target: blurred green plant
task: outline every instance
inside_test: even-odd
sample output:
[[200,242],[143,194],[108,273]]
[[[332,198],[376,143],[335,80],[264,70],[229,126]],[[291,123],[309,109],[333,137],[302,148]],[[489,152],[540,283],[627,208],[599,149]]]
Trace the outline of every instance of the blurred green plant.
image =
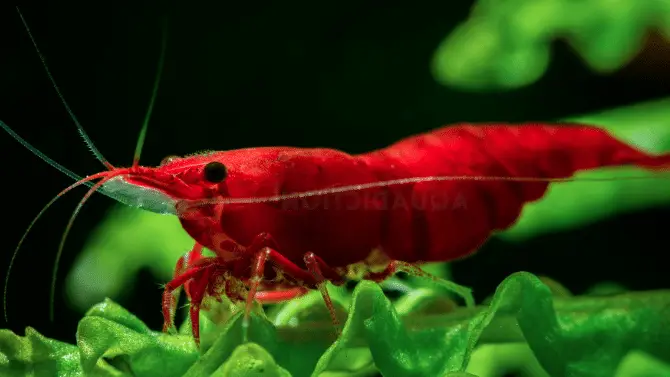
[[[192,247],[193,242],[175,217],[159,215],[129,207],[118,205],[112,209],[107,217],[92,234],[67,277],[66,288],[70,303],[83,312],[92,305],[107,297],[120,298],[132,287],[137,271],[142,268],[147,268],[161,281],[168,281],[172,276],[176,260]],[[499,235],[510,240],[522,240],[545,232],[578,227],[623,212],[670,203],[670,179],[644,180],[614,180],[609,181],[560,183],[551,185],[545,197],[539,201],[526,206],[518,223]],[[670,98],[590,115],[575,117],[570,120],[603,126],[618,137],[651,152],[670,151]],[[577,177],[598,178],[622,178],[652,174],[635,168],[612,168],[578,174]]]
[[[77,333],[77,346],[46,339],[30,327],[23,338],[5,330],[0,330],[0,374],[4,376],[199,376],[364,376],[379,370],[385,377],[478,375],[482,377],[499,375],[501,367],[511,372],[523,369],[530,376],[640,376],[640,371],[649,370],[654,375],[666,375],[670,370],[670,291],[633,292],[606,296],[552,297],[550,288],[532,274],[520,271],[501,282],[489,305],[472,309],[458,308],[450,312],[436,314],[430,310],[436,301],[450,301],[448,297],[436,291],[419,290],[393,304],[386,298],[377,284],[365,281],[358,285],[351,299],[347,319],[341,336],[335,340],[333,329],[318,292],[312,292],[307,297],[289,302],[272,315],[253,314],[247,342],[243,342],[243,330],[239,311],[222,323],[211,322],[203,314],[203,333],[208,339],[198,352],[189,334],[189,324],[185,322],[179,334],[169,335],[149,330],[140,320],[110,300],[95,305],[80,322]],[[282,323],[282,318],[294,318],[300,312],[299,323]],[[507,357],[499,359],[504,346]],[[485,344],[500,348],[495,352]]]
[[183,229],[178,219],[174,216],[161,215],[122,205],[116,205],[111,209],[103,222],[91,233],[83,250],[78,256],[66,279],[66,288],[69,303],[82,311],[101,301],[106,297],[123,298],[125,293],[133,284],[139,270],[145,268],[162,281],[170,281],[178,258],[192,248],[194,241]]
[[479,0],[473,8],[469,18],[455,29],[437,48],[433,61],[433,74],[438,81],[446,85],[472,90],[494,90],[518,88],[532,83],[544,74],[551,58],[551,42],[557,39],[565,39],[594,71],[608,73],[621,67],[635,56],[643,43],[645,35],[650,29],[656,29],[665,37],[670,36],[670,2],[663,0]]

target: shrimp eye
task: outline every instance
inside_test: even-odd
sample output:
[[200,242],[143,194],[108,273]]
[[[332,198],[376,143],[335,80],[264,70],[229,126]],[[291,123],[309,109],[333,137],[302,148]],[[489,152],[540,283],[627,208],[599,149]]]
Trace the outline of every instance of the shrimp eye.
[[173,161],[174,160],[179,158],[179,156],[173,155],[169,155],[162,159],[159,165],[160,166],[164,165]]
[[227,169],[225,165],[217,161],[214,161],[207,164],[204,168],[204,177],[208,182],[213,183],[218,183],[223,181],[227,176]]

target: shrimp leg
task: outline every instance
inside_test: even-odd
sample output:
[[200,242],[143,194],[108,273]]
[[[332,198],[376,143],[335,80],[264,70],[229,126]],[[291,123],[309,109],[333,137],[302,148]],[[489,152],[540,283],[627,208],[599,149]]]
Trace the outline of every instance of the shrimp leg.
[[[202,254],[203,246],[198,243],[195,243],[192,249],[179,258],[176,264],[173,277],[176,278],[183,274],[192,266],[194,262],[202,258]],[[163,300],[163,311],[167,310],[169,311],[168,315],[170,327],[173,322],[177,304],[179,300],[181,284],[172,289],[169,297],[164,295]],[[189,298],[191,298],[190,287],[191,279],[188,279],[183,282],[184,290]],[[164,324],[164,331],[166,331],[166,326],[168,324],[167,320]],[[166,302],[169,298],[169,305],[166,307]]]
[[272,263],[279,267],[288,275],[299,281],[311,283],[317,287],[321,293],[328,309],[334,324],[339,327],[339,322],[337,319],[335,310],[327,290],[326,281],[330,280],[333,284],[340,285],[346,281],[341,274],[332,269],[324,260],[310,252],[304,255],[304,260],[307,267],[307,271],[298,266],[286,258],[280,253],[276,251],[277,245],[271,235],[267,233],[261,233],[256,237],[247,251],[253,253],[257,250],[261,250],[256,254],[253,272],[250,281],[250,288],[245,309],[244,323],[248,324],[249,313],[253,305],[253,301],[258,295],[257,291],[259,284],[263,281],[265,264],[266,260],[270,259]]
[[[306,271],[289,260],[274,249],[265,245],[263,248],[255,253],[252,272],[249,282],[249,289],[247,295],[243,325],[248,327],[250,312],[260,284],[263,282],[265,274],[265,265],[268,260],[275,265],[283,270],[285,274],[308,285],[316,285],[317,283],[311,273]],[[271,238],[266,239],[272,243]],[[266,235],[262,235],[259,237],[266,237]]]
[[333,304],[327,289],[327,280],[322,271],[325,271],[329,278],[334,284],[339,285],[343,284],[345,279],[324,262],[321,258],[310,252],[304,255],[304,261],[309,271],[313,276],[315,278],[317,286],[328,309],[332,321],[337,330],[338,336],[340,335],[340,324]]
[[254,296],[255,300],[263,304],[278,303],[290,300],[304,295],[309,292],[309,289],[305,287],[296,287],[283,290],[265,291],[257,291],[256,295]]
[[173,292],[187,283],[193,281],[195,285],[190,287],[189,294],[191,301],[190,305],[194,336],[198,343],[199,327],[199,321],[198,312],[209,282],[216,262],[215,258],[208,258],[207,263],[199,266],[194,266],[185,272],[177,276],[165,285],[162,302],[164,320],[163,331],[166,332],[174,328],[174,308],[175,304]]
[[[199,314],[205,294],[212,294],[220,288],[209,284],[215,282],[220,272],[217,268],[220,262],[214,257],[210,258],[201,258],[197,266],[191,265],[189,269],[166,284],[163,295],[162,303],[164,320],[163,332],[168,332],[174,328],[174,296],[173,292],[186,284],[190,284],[188,292],[190,300],[190,306],[189,311],[192,327],[192,332],[196,344],[199,344]],[[257,292],[254,297],[258,302],[279,302],[288,300],[303,295],[309,291],[306,287],[296,287],[283,290]],[[223,289],[231,298],[238,299],[243,299],[238,296],[238,292],[225,281]]]

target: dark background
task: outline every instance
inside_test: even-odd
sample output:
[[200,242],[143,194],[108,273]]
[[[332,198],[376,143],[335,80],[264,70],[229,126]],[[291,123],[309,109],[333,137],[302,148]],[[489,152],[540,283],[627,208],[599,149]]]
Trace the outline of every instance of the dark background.
[[[98,148],[114,165],[130,165],[135,143],[150,95],[160,50],[162,17],[169,17],[169,39],[165,70],[142,158],[143,164],[156,165],[164,156],[188,154],[201,150],[277,145],[333,147],[354,153],[384,146],[400,138],[446,124],[465,121],[475,122],[550,120],[670,95],[668,81],[657,76],[665,61],[647,64],[648,54],[611,76],[593,74],[567,46],[557,41],[550,69],[539,82],[519,90],[501,93],[472,93],[438,85],[430,75],[430,60],[436,47],[468,14],[471,1],[412,3],[397,1],[336,1],[314,3],[302,0],[288,3],[208,4],[189,2],[177,6],[155,1],[138,1],[132,6],[109,7],[106,3],[71,3],[21,9],[63,93]],[[663,261],[670,205],[651,211],[635,212],[583,228],[541,236],[519,245],[494,238],[473,258],[454,264],[454,279],[475,289],[479,299],[489,295],[506,275],[521,270],[552,276],[577,294],[600,280],[614,280],[636,290],[670,287]],[[4,6],[0,12],[0,118],[41,151],[83,176],[103,170],[84,145],[49,82],[15,9]],[[32,230],[17,259],[8,291],[10,323],[1,325],[22,334],[25,326],[32,326],[45,335],[73,342],[77,323],[82,314],[70,310],[62,294],[56,300],[56,324],[48,323],[50,275],[56,249],[68,218],[84,190],[80,189],[59,201]],[[19,237],[45,203],[72,182],[3,134],[0,138],[2,157],[3,224],[0,254],[2,277]],[[59,275],[63,279],[87,235],[113,203],[107,197],[95,196],[83,209],[68,240]],[[146,272],[123,304],[157,330],[161,324],[159,282]],[[60,278],[57,292],[64,291]]]

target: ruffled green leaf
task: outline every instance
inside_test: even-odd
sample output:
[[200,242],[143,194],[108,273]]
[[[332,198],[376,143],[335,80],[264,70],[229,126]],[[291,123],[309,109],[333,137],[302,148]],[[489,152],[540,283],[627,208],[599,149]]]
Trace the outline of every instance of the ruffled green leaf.
[[670,327],[667,319],[670,291],[643,292],[601,297],[577,297],[556,299],[552,302],[549,288],[542,284],[539,279],[528,273],[518,273],[507,278],[498,288],[489,309],[481,314],[489,317],[488,336],[505,335],[499,330],[508,331],[516,326],[541,365],[551,376],[613,376],[624,358],[632,351],[642,351],[666,362],[670,361]]
[[489,307],[472,312],[462,309],[446,315],[404,321],[374,283],[363,282],[356,288],[347,324],[342,335],[319,360],[314,375],[326,369],[330,359],[346,352],[352,344],[360,344],[361,340],[368,346],[375,364],[385,376],[433,376],[465,371],[476,344],[491,341],[525,340],[542,367],[552,375],[612,376],[621,362],[631,350],[640,350],[666,361],[670,361],[670,328],[666,318],[670,292],[631,293],[617,296],[552,299],[551,290],[536,277],[528,273],[518,273],[509,277],[499,286]]
[[354,291],[345,325],[339,338],[335,337],[334,331],[317,291],[284,306],[270,319],[254,311],[246,336],[239,310],[223,323],[213,322],[203,315],[203,324],[212,340],[198,351],[189,335],[170,335],[152,331],[132,314],[109,300],[93,307],[80,322],[77,335],[77,347],[45,338],[29,328],[23,338],[4,330],[0,332],[0,376],[165,376],[271,376],[290,377],[311,376],[330,377],[363,375],[377,369],[385,376],[486,376],[490,373],[522,367],[539,375],[640,377],[640,371],[650,371],[647,376],[661,375],[670,369],[670,291],[633,292],[602,296],[552,296],[552,289],[532,274],[521,272],[510,276],[500,284],[489,305],[472,309],[456,308],[443,292],[422,288],[393,303],[386,298],[377,284],[363,281]]
[[464,370],[474,344],[468,344],[468,337],[462,326],[409,333],[401,321],[396,310],[385,296],[377,284],[365,281],[360,283],[354,293],[353,302],[342,336],[333,344],[319,361],[313,375],[315,376],[327,369],[330,362],[337,357],[346,357],[347,352],[357,341],[357,337],[362,337],[369,347],[373,360],[384,376],[437,376],[452,370]]
[[229,359],[210,376],[217,377],[237,376],[242,377],[292,377],[289,373],[278,365],[267,351],[255,343],[248,343],[239,346],[235,349]]
[[435,78],[444,84],[472,90],[493,90],[516,88],[531,84],[543,75],[547,68],[551,57],[551,43],[558,38],[565,39],[594,71],[605,73],[620,68],[631,60],[640,49],[646,32],[657,27],[664,35],[670,35],[670,5],[667,1],[611,0],[584,0],[580,1],[564,0],[479,0],[472,10],[469,19],[460,25],[441,43],[434,56],[433,69]]
[[79,362],[79,352],[76,346],[46,338],[32,328],[27,327],[25,336],[21,337],[8,330],[0,330],[0,376],[15,377],[45,377],[49,376],[78,377],[83,376],[82,369]]
[[87,376],[131,376],[135,377],[146,376],[181,376],[198,358],[198,352],[191,336],[181,335],[174,336],[152,331],[136,317],[109,299],[100,304],[94,306],[80,322],[77,331],[77,346],[79,347],[81,368]]

